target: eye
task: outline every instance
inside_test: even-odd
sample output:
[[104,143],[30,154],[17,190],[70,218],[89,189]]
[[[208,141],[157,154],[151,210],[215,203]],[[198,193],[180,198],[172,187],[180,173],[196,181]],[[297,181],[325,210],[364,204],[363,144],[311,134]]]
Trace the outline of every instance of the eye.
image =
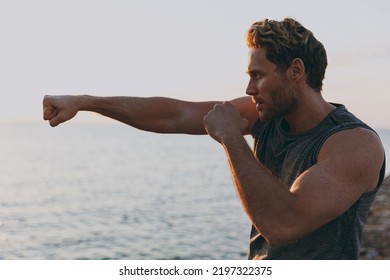
[[263,78],[263,75],[260,73],[254,73],[253,77],[255,80],[259,80]]
[[250,78],[255,80],[257,81],[263,78],[264,76],[265,75],[261,72],[259,72],[255,70],[253,71],[248,71],[247,73],[249,74]]
[[252,72],[250,76],[251,76],[251,78],[257,81],[263,78],[264,75],[262,73],[256,72]]

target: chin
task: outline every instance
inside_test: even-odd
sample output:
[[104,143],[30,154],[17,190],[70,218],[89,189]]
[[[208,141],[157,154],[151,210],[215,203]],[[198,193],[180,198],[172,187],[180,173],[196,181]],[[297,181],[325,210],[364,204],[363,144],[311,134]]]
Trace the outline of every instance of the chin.
[[263,112],[260,112],[258,116],[260,120],[260,121],[265,122],[266,122],[272,119],[273,117],[270,116]]
[[266,122],[274,119],[282,115],[283,114],[276,114],[271,112],[263,111],[264,112],[259,112],[259,118],[262,122]]

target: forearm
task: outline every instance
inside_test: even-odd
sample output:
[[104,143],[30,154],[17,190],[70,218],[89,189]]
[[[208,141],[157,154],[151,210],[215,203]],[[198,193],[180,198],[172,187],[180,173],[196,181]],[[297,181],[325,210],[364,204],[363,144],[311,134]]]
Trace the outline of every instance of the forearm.
[[229,165],[236,190],[244,209],[255,227],[267,240],[271,244],[278,245],[288,242],[290,238],[294,239],[295,233],[291,230],[293,227],[294,216],[293,205],[295,200],[293,194],[276,178],[271,175],[258,160],[254,157],[253,153],[243,137],[238,136],[226,139],[222,143],[228,158]]
[[298,216],[295,210],[296,200],[294,195],[276,177],[272,176],[256,158],[241,133],[246,130],[250,122],[239,113],[230,102],[224,102],[223,104],[215,106],[213,110],[208,113],[204,120],[206,129],[209,135],[223,146],[225,150],[233,180],[239,197],[243,207],[253,224],[271,245],[285,243],[297,238],[300,233],[295,224]]
[[85,95],[79,98],[79,111],[89,111],[98,113],[105,116],[119,121],[129,125],[143,130],[159,132],[168,132],[174,129],[170,120],[180,117],[180,110],[175,110],[173,105],[174,101],[163,98],[119,97],[98,97]]
[[77,97],[78,111],[86,111],[95,112],[105,116],[122,122],[138,129],[160,133],[177,133],[200,134],[206,134],[203,123],[203,116],[213,107],[216,102],[190,102],[174,99],[162,97],[100,97],[84,95]]

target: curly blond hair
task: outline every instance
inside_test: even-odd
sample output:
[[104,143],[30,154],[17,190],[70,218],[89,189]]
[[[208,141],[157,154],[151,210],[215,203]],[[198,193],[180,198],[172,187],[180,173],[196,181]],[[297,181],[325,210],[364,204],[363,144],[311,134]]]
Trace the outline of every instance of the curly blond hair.
[[266,19],[262,21],[253,24],[248,31],[246,39],[248,47],[253,48],[265,48],[267,59],[276,64],[280,71],[286,71],[294,58],[300,58],[303,62],[305,66],[305,70],[307,75],[307,84],[318,92],[322,91],[322,82],[325,76],[325,72],[327,65],[327,58],[324,46],[314,37],[312,32],[306,28],[297,21],[291,18],[285,18],[284,20],[278,21]]

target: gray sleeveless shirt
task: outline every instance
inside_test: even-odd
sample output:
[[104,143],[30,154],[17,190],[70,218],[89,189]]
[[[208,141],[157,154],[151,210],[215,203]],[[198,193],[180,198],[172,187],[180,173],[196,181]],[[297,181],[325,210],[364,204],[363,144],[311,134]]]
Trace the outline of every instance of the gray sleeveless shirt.
[[[333,104],[336,108],[316,127],[304,133],[296,134],[287,132],[287,125],[281,117],[264,123],[259,121],[252,127],[252,134],[255,140],[255,153],[260,162],[276,177],[289,187],[291,187],[296,178],[306,170],[317,163],[317,157],[322,146],[328,137],[337,132],[358,127],[373,130],[349,112],[343,105]],[[385,166],[385,161],[382,168],[378,185],[373,191],[363,194],[345,213],[302,238],[290,244],[274,247],[270,246],[252,225],[249,258],[253,259],[359,259],[363,228],[371,205],[378,190],[384,178]]]

